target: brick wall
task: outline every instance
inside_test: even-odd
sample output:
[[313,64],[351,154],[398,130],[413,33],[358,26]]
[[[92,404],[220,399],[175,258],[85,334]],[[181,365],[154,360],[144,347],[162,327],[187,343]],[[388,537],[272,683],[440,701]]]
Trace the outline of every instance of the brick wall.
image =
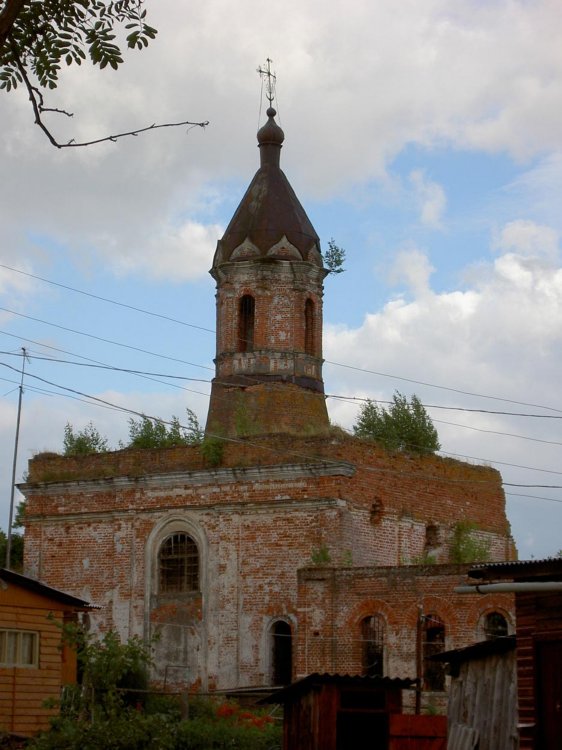
[[[453,589],[467,580],[468,565],[431,565],[425,566],[338,568],[310,567],[299,571],[297,607],[302,616],[299,620],[296,676],[325,671],[342,674],[362,674],[362,620],[373,615],[380,615],[385,627],[384,648],[384,676],[414,679],[417,675],[416,656],[417,621],[420,615],[437,615],[445,625],[444,650],[458,648],[483,639],[483,619],[488,612],[497,611],[505,616],[512,633],[514,631],[513,596],[508,594],[468,595],[454,594]],[[442,701],[442,696],[427,696],[427,700]]]
[[[419,592],[452,585],[451,575],[439,583],[437,577],[384,569],[384,573],[354,573],[353,566],[398,565],[411,562],[426,551],[428,523],[439,529],[439,555],[446,560],[453,527],[457,519],[472,519],[491,542],[493,560],[512,555],[499,473],[494,470],[432,456],[411,458],[337,433],[325,438],[268,437],[225,444],[222,466],[207,469],[198,447],[118,452],[79,458],[42,455],[29,462],[29,482],[21,487],[27,499],[25,558],[26,573],[104,607],[91,615],[94,629],[116,628],[121,636],[163,634],[156,647],[159,681],[184,682],[209,689],[268,684],[271,670],[271,625],[278,618],[290,623],[296,638],[298,671],[303,669],[303,653],[309,653],[313,637],[304,642],[301,635],[310,630],[296,571],[327,555],[331,564],[346,566],[334,576],[338,602],[331,606],[324,579],[317,583],[307,580],[306,596],[314,598],[314,585],[322,633],[328,627],[344,636],[348,617],[355,617],[354,606],[387,596],[396,618],[406,616]],[[196,541],[200,556],[201,584],[198,593],[163,597],[158,589],[157,554],[163,539],[181,529]],[[459,638],[472,636],[477,614],[447,617],[457,630],[451,645],[461,645]],[[321,638],[321,656],[310,662],[322,672],[333,668],[332,642]],[[397,618],[396,643],[407,642],[405,626]],[[392,597],[391,581],[403,582]],[[350,669],[355,662],[343,660],[341,667]]]

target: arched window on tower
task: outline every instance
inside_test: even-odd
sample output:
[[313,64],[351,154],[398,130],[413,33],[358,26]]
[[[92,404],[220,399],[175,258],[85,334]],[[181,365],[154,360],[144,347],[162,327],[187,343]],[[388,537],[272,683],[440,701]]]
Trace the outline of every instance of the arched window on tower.
[[250,295],[245,295],[240,298],[239,305],[238,334],[238,351],[242,352],[253,351],[254,347],[255,302],[254,298]]
[[508,636],[508,624],[506,618],[501,613],[493,611],[495,612],[490,612],[485,616],[484,625],[484,632],[486,640],[493,640],[497,638]]
[[362,666],[363,674],[372,677],[380,677],[384,676],[384,654],[385,632],[385,623],[382,615],[372,615],[362,620],[361,624]]
[[431,614],[424,615],[422,632],[423,646],[424,680],[425,689],[429,691],[443,691],[445,688],[445,673],[444,664],[441,662],[432,661],[430,657],[443,652],[445,649],[445,625],[441,619],[437,615]]
[[277,620],[271,627],[270,631],[271,653],[271,684],[275,686],[289,685],[292,680],[292,632],[290,624],[282,620]]
[[199,552],[196,544],[190,536],[184,533],[176,533],[167,537],[161,545],[158,556],[159,572],[159,593],[182,593],[197,592],[199,588]]
[[315,355],[315,340],[314,329],[315,307],[312,299],[308,298],[305,303],[305,339],[304,346],[306,354],[313,356]]

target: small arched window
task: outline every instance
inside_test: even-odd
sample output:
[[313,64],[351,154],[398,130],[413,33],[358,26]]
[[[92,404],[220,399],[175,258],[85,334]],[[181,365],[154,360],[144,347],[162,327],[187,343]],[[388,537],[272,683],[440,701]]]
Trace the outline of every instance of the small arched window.
[[380,677],[384,676],[384,655],[385,633],[385,624],[381,615],[372,615],[362,620],[361,625],[362,659],[362,667],[364,675],[372,677]]
[[271,681],[272,685],[277,686],[287,685],[291,683],[292,677],[292,632],[290,624],[284,621],[279,620],[273,624],[270,631],[271,639]]
[[165,539],[160,548],[159,555],[159,593],[182,593],[195,592],[199,590],[199,552],[196,544],[190,536],[184,533],[175,533]]
[[314,320],[315,316],[314,303],[312,299],[308,298],[305,304],[305,353],[314,357],[315,352],[314,339],[315,341],[314,330]]
[[254,298],[250,295],[245,295],[240,298],[239,305],[238,334],[238,351],[242,352],[253,351],[254,347],[255,302]]
[[484,632],[486,640],[493,640],[497,638],[507,636],[508,634],[508,626],[506,618],[500,612],[491,612],[486,615],[484,625]]
[[431,691],[443,691],[445,688],[445,675],[444,664],[440,662],[432,661],[430,657],[443,652],[445,649],[445,625],[441,619],[436,615],[432,614],[424,615],[423,626],[423,646],[424,668],[424,679],[425,689]]

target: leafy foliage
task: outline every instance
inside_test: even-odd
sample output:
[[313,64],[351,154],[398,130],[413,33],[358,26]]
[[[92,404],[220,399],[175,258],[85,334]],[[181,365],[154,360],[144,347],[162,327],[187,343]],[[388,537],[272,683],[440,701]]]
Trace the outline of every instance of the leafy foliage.
[[[16,533],[12,533],[10,555],[10,569],[17,572],[21,572],[23,568],[24,538],[23,535]],[[0,567],[4,566],[6,561],[7,547],[7,534],[2,530],[0,530]]]
[[189,700],[190,719],[182,722],[179,704],[173,697],[151,694],[145,701],[138,698],[147,695],[145,689],[150,656],[150,648],[136,637],[122,644],[117,635],[110,631],[98,642],[75,626],[64,626],[64,637],[76,647],[83,676],[82,685],[67,690],[60,704],[60,715],[53,719],[51,729],[32,740],[28,746],[32,750],[172,750],[208,750],[225,747],[242,750],[281,750],[281,730],[267,715],[243,710],[237,704],[196,697]]
[[212,467],[217,467],[222,463],[224,454],[224,442],[219,436],[206,436],[201,444],[201,452],[207,464]]
[[487,541],[477,539],[474,534],[477,530],[477,525],[469,521],[460,521],[455,524],[450,550],[450,555],[452,563],[472,563],[485,561],[489,559],[490,553],[490,546]]
[[312,550],[311,555],[311,561],[313,565],[329,565],[332,561],[330,553],[328,547],[324,544],[317,548]]
[[339,247],[332,238],[328,243],[328,250],[323,253],[323,260],[329,274],[338,274],[344,272],[343,264],[345,260],[346,253],[344,249]]
[[66,424],[64,431],[63,447],[65,456],[87,455],[90,454],[107,452],[109,448],[107,439],[101,435],[91,421],[85,428],[76,432],[70,423]]
[[188,423],[186,427],[182,426],[178,418],[173,415],[168,425],[162,421],[143,416],[138,420],[133,418],[129,419],[129,442],[126,447],[137,448],[163,448],[187,445],[200,445],[203,439],[203,431],[194,412],[188,408],[187,413]]
[[143,0],[38,0],[22,3],[17,0],[2,0],[0,4],[0,16],[3,22],[0,26],[0,88],[10,91],[25,81],[21,70],[32,73],[41,88],[56,89],[61,65],[80,65],[87,59],[102,69],[108,67],[115,69],[123,62],[122,51],[117,39],[117,30],[123,28],[127,32],[125,43],[128,48],[144,49],[158,32],[146,22],[147,11],[143,6]]
[[437,432],[424,406],[416,395],[412,395],[410,401],[402,394],[396,391],[393,397],[393,401],[388,410],[369,400],[362,406],[357,422],[353,428],[356,436],[374,439],[386,446],[388,449],[421,453],[433,453],[440,449],[440,445]]

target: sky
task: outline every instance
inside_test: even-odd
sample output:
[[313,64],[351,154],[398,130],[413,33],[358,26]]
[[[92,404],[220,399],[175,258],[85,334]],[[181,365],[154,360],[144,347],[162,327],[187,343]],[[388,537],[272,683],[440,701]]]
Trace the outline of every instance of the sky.
[[346,251],[345,273],[326,278],[324,305],[324,378],[331,421],[351,430],[364,398],[388,402],[396,390],[421,397],[438,429],[443,455],[498,467],[503,477],[509,519],[521,559],[554,555],[562,548],[562,449],[560,375],[562,368],[562,44],[562,4],[557,0],[402,0],[260,3],[254,1],[189,3],[146,0],[150,22],[160,33],[146,51],[128,53],[120,70],[65,69],[47,104],[74,112],[74,116],[46,115],[57,138],[85,140],[159,123],[209,121],[207,128],[168,128],[83,149],[54,149],[35,125],[25,91],[0,92],[1,151],[0,304],[0,527],[7,526],[22,347],[27,350],[17,469],[18,481],[36,452],[61,450],[66,422],[82,430],[91,420],[114,448],[127,439],[129,414],[111,406],[185,422],[188,407],[205,423],[215,344],[214,284],[208,273],[216,245],[259,164],[255,133],[266,117],[259,67],[270,57],[277,77],[277,118],[286,133],[281,164],[326,248],[331,238]]

